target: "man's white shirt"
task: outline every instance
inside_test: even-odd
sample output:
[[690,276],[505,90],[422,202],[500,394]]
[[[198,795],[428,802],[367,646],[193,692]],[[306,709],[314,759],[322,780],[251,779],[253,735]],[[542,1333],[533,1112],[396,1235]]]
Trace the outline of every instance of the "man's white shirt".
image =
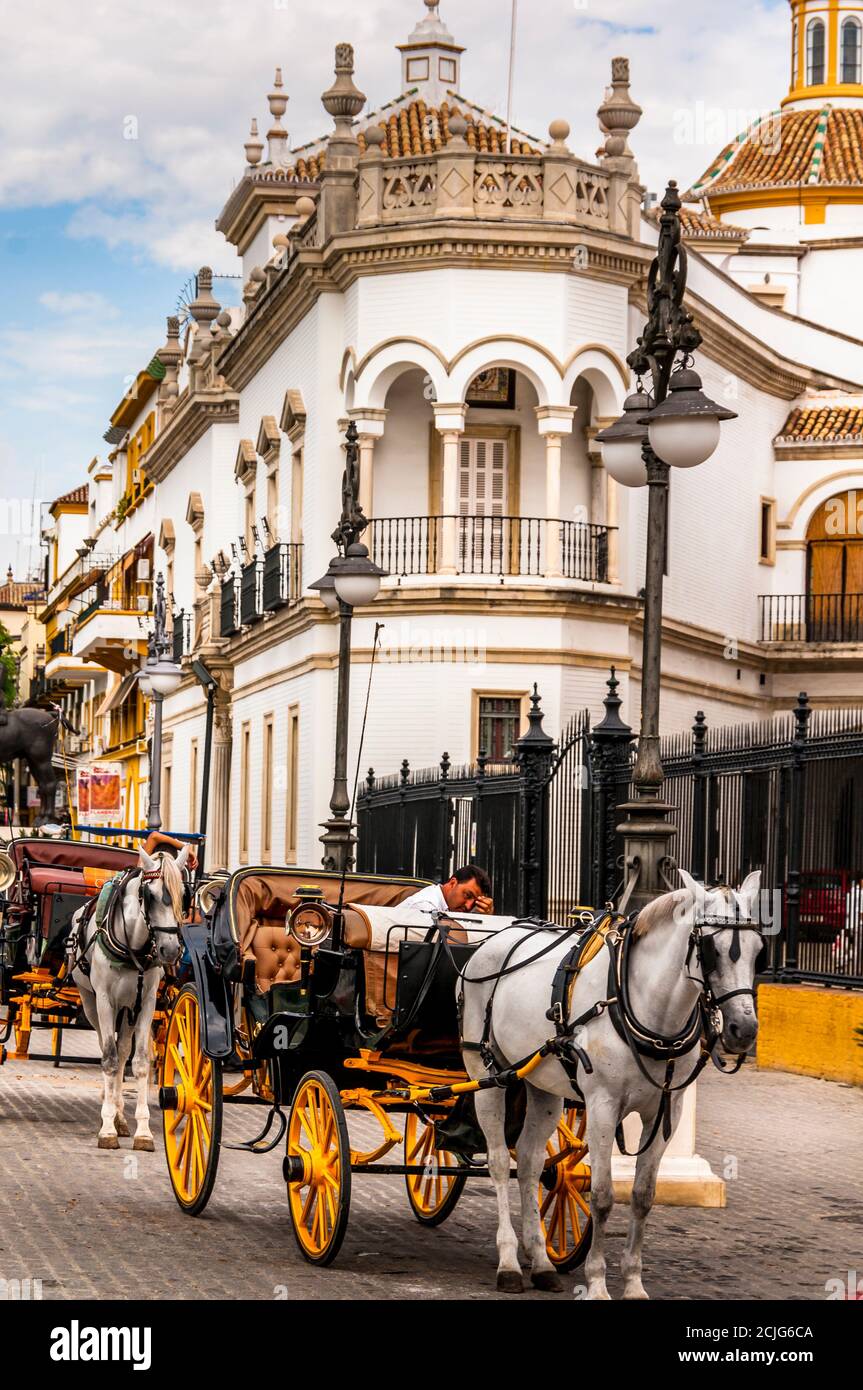
[[403,900],[402,905],[417,909],[429,913],[433,911],[445,914],[448,910],[446,900],[439,884],[430,884]]

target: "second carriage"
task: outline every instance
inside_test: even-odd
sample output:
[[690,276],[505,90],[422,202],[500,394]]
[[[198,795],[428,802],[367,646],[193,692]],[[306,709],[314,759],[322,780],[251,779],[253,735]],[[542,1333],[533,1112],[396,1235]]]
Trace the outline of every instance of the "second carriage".
[[[267,1154],[284,1144],[283,1174],[290,1217],[299,1251],[311,1263],[327,1265],[336,1257],[347,1229],[353,1177],[361,1172],[402,1176],[413,1215],[425,1225],[438,1225],[451,1214],[469,1179],[487,1176],[482,1138],[461,1056],[456,1005],[456,975],[489,932],[505,928],[513,918],[453,917],[445,934],[431,925],[429,916],[403,904],[421,882],[397,878],[263,867],[245,868],[202,887],[200,921],[183,927],[194,978],[180,990],[168,1022],[160,1094],[167,1165],[177,1202],[190,1215],[202,1212],[212,1192],[218,1168],[225,1103],[257,1104],[269,1110],[260,1136],[238,1147]],[[539,1200],[550,1259],[562,1272],[576,1267],[587,1255],[591,1232],[585,1114],[574,1105],[563,1112],[541,1177]],[[520,1125],[522,1087],[509,1087],[508,1116],[513,1145]],[[347,1116],[359,1112],[377,1122],[373,1143],[364,1124],[350,1134]]]

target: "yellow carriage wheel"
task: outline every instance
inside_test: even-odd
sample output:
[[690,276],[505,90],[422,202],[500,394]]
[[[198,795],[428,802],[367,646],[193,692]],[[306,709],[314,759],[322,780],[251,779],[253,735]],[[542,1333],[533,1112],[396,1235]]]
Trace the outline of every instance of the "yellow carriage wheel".
[[295,1236],[302,1255],[312,1264],[327,1265],[334,1259],[343,1241],[349,1213],[351,1182],[350,1144],[346,1120],[338,1089],[327,1073],[313,1071],[306,1074],[299,1083],[291,1106],[284,1171],[287,1184],[289,1207]]
[[220,1068],[203,1051],[200,1038],[200,1005],[193,985],[188,984],[179,991],[168,1021],[162,1065],[160,1099],[162,1106],[163,1134],[168,1169],[176,1200],[187,1213],[196,1215],[203,1211],[211,1194],[217,1171],[222,1121],[222,1093]]
[[458,1159],[451,1153],[436,1146],[434,1122],[410,1111],[406,1116],[404,1137],[405,1165],[422,1165],[423,1174],[405,1174],[408,1198],[415,1217],[422,1225],[435,1226],[446,1220],[454,1208],[464,1188],[466,1177],[452,1174],[441,1174],[439,1168],[458,1166]]
[[564,1272],[574,1269],[587,1257],[592,1235],[592,1222],[590,1212],[590,1168],[587,1162],[586,1113],[569,1107],[564,1112],[556,1131],[547,1144],[548,1162],[540,1181],[539,1194],[540,1214],[545,1234],[548,1257],[557,1269]]

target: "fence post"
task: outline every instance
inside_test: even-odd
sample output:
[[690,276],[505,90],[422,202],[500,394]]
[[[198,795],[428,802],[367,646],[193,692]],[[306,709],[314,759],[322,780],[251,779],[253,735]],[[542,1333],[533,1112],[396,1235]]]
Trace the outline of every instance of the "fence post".
[[484,749],[480,749],[477,756],[475,786],[473,844],[471,848],[470,858],[474,862],[483,862],[485,857],[484,850],[484,790],[488,752]]
[[608,693],[604,700],[605,716],[590,733],[590,763],[593,787],[593,821],[592,900],[597,907],[612,899],[619,878],[618,861],[619,838],[617,830],[619,804],[627,799],[631,773],[631,749],[635,736],[631,728],[622,721],[619,712],[622,702],[617,693],[619,685],[613,665],[607,683]]
[[807,728],[811,712],[807,694],[801,691],[794,712],[795,727],[792,748],[790,802],[790,825],[787,882],[785,971],[790,972],[796,971],[800,912],[801,868],[805,808],[805,771]]
[[407,867],[406,844],[406,806],[407,788],[410,776],[410,767],[409,762],[406,757],[402,762],[400,770],[399,796],[400,800],[399,831],[399,876],[413,876],[415,872],[415,864],[411,863],[410,874]]
[[548,808],[548,777],[555,746],[554,741],[542,728],[543,715],[536,683],[533,688],[528,730],[516,743],[516,755],[521,776],[519,832],[519,910],[522,915],[542,917],[546,911],[547,883],[545,843],[547,834]]
[[439,858],[435,876],[438,882],[444,882],[449,878],[450,862],[452,849],[450,812],[451,804],[448,792],[448,784],[451,761],[449,754],[445,751],[442,756],[440,764],[439,800],[438,853]]
[[691,862],[689,870],[693,877],[706,882],[707,844],[706,846],[708,775],[705,766],[705,751],[707,728],[704,712],[700,710],[696,712],[692,731],[693,737],[692,754],[693,800]]

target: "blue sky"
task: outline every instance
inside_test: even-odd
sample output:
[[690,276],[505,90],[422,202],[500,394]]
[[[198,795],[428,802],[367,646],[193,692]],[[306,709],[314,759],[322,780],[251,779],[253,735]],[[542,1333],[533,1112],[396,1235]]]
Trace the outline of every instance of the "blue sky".
[[[164,321],[187,278],[203,263],[231,273],[233,252],[213,230],[213,221],[243,169],[242,146],[252,114],[266,131],[266,99],[276,63],[281,64],[290,101],[285,122],[296,145],[330,128],[319,98],[332,79],[332,49],[337,39],[356,45],[356,80],[374,108],[399,93],[399,59],[394,50],[426,12],[420,0],[316,0],[312,25],[307,4],[291,0],[154,0],[138,8],[97,0],[84,7],[34,0],[7,18],[0,64],[0,273],[3,290],[0,361],[5,387],[0,425],[0,501],[37,497],[46,502],[82,481],[125,384],[164,342]],[[631,141],[647,186],[658,190],[669,176],[687,184],[754,113],[775,106],[787,88],[788,0],[689,0],[532,0],[520,0],[513,117],[522,128],[543,137],[550,120],[564,116],[573,128],[569,143],[580,156],[593,160],[599,137],[594,113],[609,79],[610,58],[621,52],[632,59],[632,92],[646,112]],[[510,6],[501,0],[441,1],[440,15],[465,48],[461,85],[469,98],[501,113],[505,106]],[[23,576],[30,560],[27,537],[1,533],[0,564]],[[217,297],[234,299],[235,287],[216,283]]]

